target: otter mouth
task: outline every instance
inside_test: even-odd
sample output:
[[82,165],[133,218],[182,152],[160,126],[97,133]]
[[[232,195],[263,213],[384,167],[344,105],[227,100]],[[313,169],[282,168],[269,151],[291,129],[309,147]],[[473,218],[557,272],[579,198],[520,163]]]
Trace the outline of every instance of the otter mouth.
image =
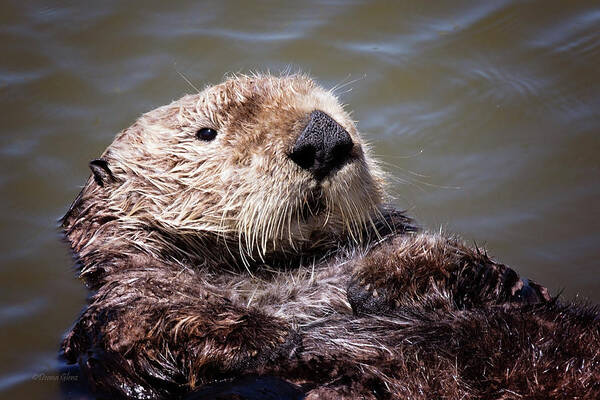
[[309,192],[303,202],[300,214],[303,220],[307,220],[311,217],[315,217],[322,213],[325,209],[324,198],[323,191],[320,185],[309,191]]

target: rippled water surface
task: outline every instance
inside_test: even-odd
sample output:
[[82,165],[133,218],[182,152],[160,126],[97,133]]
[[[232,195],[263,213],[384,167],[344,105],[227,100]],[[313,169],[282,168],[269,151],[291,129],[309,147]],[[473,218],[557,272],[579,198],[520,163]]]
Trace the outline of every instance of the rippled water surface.
[[493,256],[569,298],[579,296],[600,303],[599,249],[600,243],[600,7],[596,1],[543,1],[523,2],[412,2],[406,5],[351,1],[281,3],[261,2],[253,5],[243,2],[138,3],[140,8],[120,2],[69,2],[49,4],[32,1],[0,2],[0,217],[1,221],[0,283],[0,397],[62,398],[57,378],[59,340],[85,303],[86,291],[73,275],[72,261],[57,231],[56,223],[89,174],[86,163],[100,154],[115,134],[142,113],[195,90],[180,75],[184,75],[197,87],[219,82],[227,72],[301,70],[311,74],[326,87],[340,86],[337,92],[348,106],[393,178],[390,189],[397,202],[427,227],[459,233],[466,239],[487,247]]

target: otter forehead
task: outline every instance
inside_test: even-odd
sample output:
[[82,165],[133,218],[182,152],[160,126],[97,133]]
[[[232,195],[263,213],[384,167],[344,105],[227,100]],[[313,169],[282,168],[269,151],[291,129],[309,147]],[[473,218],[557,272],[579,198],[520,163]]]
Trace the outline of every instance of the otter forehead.
[[[199,95],[199,100],[210,111],[215,112],[215,116],[225,115],[229,118],[244,119],[245,113],[251,113],[258,108],[264,110],[307,111],[316,106],[327,108],[334,113],[342,111],[335,97],[318,86],[308,77],[301,75],[294,75],[285,77],[261,76],[250,77],[244,76],[230,79],[221,84],[208,88]],[[217,119],[215,123],[221,123]]]

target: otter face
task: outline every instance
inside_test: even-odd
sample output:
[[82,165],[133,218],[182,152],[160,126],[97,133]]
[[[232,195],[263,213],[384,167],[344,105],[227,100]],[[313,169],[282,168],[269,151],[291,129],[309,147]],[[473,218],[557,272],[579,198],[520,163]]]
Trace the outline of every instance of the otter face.
[[349,236],[360,242],[362,233],[375,214],[383,196],[382,174],[371,158],[353,122],[334,96],[305,76],[296,75],[284,77],[262,76],[237,77],[144,114],[134,125],[119,134],[102,158],[107,163],[115,182],[105,189],[109,206],[126,225],[160,228],[174,234],[199,235],[217,235],[239,243],[240,254],[263,258],[273,251],[300,251],[333,237]]

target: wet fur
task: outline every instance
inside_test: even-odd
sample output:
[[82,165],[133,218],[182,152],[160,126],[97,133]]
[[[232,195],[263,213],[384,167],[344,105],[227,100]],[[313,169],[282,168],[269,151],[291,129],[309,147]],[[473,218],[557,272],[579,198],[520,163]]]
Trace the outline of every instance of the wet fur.
[[[247,374],[275,376],[303,386],[308,398],[500,398],[597,398],[600,394],[600,325],[597,308],[564,303],[550,297],[544,287],[520,278],[515,271],[490,259],[483,250],[466,247],[459,239],[419,231],[401,212],[385,205],[384,178],[350,118],[334,97],[304,76],[238,76],[146,114],[119,135],[99,160],[92,164],[93,175],[62,220],[66,236],[77,258],[80,276],[92,291],[89,304],[62,343],[66,360],[78,363],[91,384],[99,393],[136,398],[168,398],[182,396],[211,382]],[[320,187],[285,155],[314,109],[323,110],[346,128],[355,143],[355,160]],[[208,126],[219,131],[218,142],[199,143],[194,131]]]

